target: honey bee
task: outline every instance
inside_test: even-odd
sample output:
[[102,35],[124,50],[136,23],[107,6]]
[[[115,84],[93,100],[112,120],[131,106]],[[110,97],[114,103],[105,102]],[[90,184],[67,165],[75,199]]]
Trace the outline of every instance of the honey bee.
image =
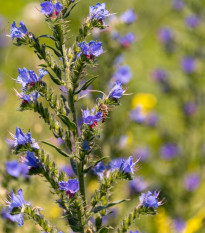
[[102,103],[98,106],[98,111],[102,113],[102,122],[103,124],[108,116],[108,114],[109,114],[107,105],[106,105]]

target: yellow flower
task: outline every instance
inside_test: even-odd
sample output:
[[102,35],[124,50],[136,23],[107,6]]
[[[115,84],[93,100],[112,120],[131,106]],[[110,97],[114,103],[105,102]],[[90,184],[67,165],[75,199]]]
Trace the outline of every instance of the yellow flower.
[[194,233],[198,231],[203,225],[203,220],[205,216],[205,211],[200,210],[194,217],[190,218],[187,222],[186,227],[183,233]]
[[99,185],[97,181],[95,180],[93,180],[89,182],[88,188],[90,192],[93,192],[99,188]]
[[150,111],[150,110],[154,108],[157,102],[157,101],[156,97],[152,94],[148,93],[139,93],[135,95],[134,96],[134,97],[132,101],[132,107],[133,109],[137,107],[137,106],[141,106],[142,107],[142,111],[144,111],[146,113]]
[[158,212],[156,216],[155,215],[155,219],[157,230],[158,233],[170,233],[172,232],[170,226],[171,226],[171,222],[165,211],[166,210],[162,207],[158,209]]

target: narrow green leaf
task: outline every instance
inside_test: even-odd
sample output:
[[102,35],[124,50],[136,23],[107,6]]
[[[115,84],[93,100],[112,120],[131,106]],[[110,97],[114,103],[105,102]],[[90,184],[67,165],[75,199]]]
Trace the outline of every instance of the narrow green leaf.
[[76,2],[71,8],[66,11],[63,17],[63,19],[67,18],[70,14],[72,10],[77,4],[79,2]]
[[92,212],[96,213],[102,210],[106,209],[115,205],[121,204],[121,203],[129,200],[130,199],[126,199],[122,200],[110,203],[106,205],[102,206],[98,206],[92,209]]
[[42,35],[38,37],[38,39],[41,38],[48,38],[54,40],[52,41],[56,41],[55,37],[51,36],[53,35],[49,35],[45,34],[47,35]]
[[59,52],[54,48],[50,46],[46,45],[46,47],[52,49],[50,50],[54,50],[53,51],[58,57],[62,57],[62,54]]
[[104,227],[98,232],[101,233],[107,233],[109,229],[108,227]]
[[58,85],[63,85],[64,84],[60,79],[55,77],[49,72],[48,73],[53,82]]
[[45,141],[40,141],[43,143],[50,146],[60,153],[62,155],[65,157],[70,157],[71,159],[72,156],[65,152],[61,149]]
[[86,90],[87,89],[90,84],[91,86],[91,83],[98,77],[96,76],[92,78],[91,78],[85,82],[81,88],[75,92],[75,95],[79,94],[82,90]]
[[60,114],[56,115],[59,117],[68,128],[69,130],[74,131],[76,130],[76,124],[70,120],[67,116]]

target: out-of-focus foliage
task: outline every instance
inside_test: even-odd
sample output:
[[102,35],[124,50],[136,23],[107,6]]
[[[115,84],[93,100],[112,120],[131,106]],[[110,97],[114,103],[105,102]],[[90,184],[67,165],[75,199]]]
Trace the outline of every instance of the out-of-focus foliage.
[[[173,1],[169,0],[144,1],[136,0],[115,0],[106,2],[107,7],[118,16],[128,8],[133,8],[137,15],[137,22],[126,27],[122,27],[117,21],[114,26],[122,35],[133,31],[136,35],[136,42],[129,48],[118,51],[117,43],[110,31],[93,36],[103,41],[105,55],[98,60],[100,65],[91,71],[101,75],[93,86],[93,89],[107,89],[111,85],[110,81],[117,69],[117,65],[113,65],[116,57],[122,53],[125,58],[122,64],[129,65],[132,77],[127,86],[127,92],[132,94],[122,100],[122,104],[115,112],[109,109],[110,118],[106,119],[105,132],[101,139],[102,151],[98,152],[107,156],[120,157],[130,154],[141,162],[138,171],[139,179],[131,182],[126,188],[120,183],[115,191],[116,200],[124,195],[128,198],[148,189],[161,190],[162,195],[166,197],[166,204],[158,210],[158,214],[154,217],[140,217],[136,222],[136,229],[141,232],[154,233],[166,233],[183,232],[188,233],[205,232],[204,219],[205,215],[204,158],[204,130],[205,108],[204,103],[205,97],[204,64],[205,31],[204,33],[205,1],[185,0],[182,9],[173,8]],[[1,160],[0,167],[1,171],[5,170],[4,164],[6,160],[14,159],[8,150],[4,139],[8,137],[8,131],[12,131],[17,126],[26,130],[30,128],[33,133],[33,137],[40,134],[39,140],[46,140],[56,145],[60,144],[49,132],[48,128],[34,113],[26,112],[22,114],[16,110],[19,105],[13,89],[18,87],[12,79],[17,77],[17,68],[28,67],[33,69],[38,65],[38,61],[28,48],[9,47],[11,40],[1,35],[0,40],[0,109],[0,142]],[[7,34],[13,19],[26,22],[30,30],[36,34],[45,34],[49,32],[40,13],[40,1],[17,0],[13,1],[7,0],[1,6],[0,26],[2,34]],[[10,190],[18,188],[20,183],[26,189],[25,198],[42,207],[47,218],[53,220],[56,225],[66,227],[64,221],[57,219],[61,214],[60,208],[50,200],[52,196],[46,186],[40,182],[38,178],[33,178],[25,182],[24,177],[17,180],[10,179],[4,182]],[[81,21],[86,16],[89,5],[94,5],[97,1],[87,1],[81,0],[80,7],[72,11],[70,27],[72,31],[69,39],[72,44]],[[183,59],[188,56],[197,60],[192,74],[188,74],[182,70]],[[84,106],[92,107],[95,99],[99,95],[91,91],[87,98],[81,99]],[[121,212],[128,213],[138,200],[134,197],[132,201],[121,205]],[[198,15],[200,19],[197,27],[191,27],[187,22],[189,15]],[[93,177],[89,175],[89,181],[87,185],[91,192],[99,187]],[[119,209],[114,209],[110,221],[117,223],[121,221],[122,216],[117,215]],[[60,166],[66,165],[64,160],[55,156],[55,151],[48,148]],[[25,226],[28,232],[38,232],[37,228],[26,222]],[[3,190],[0,186],[0,195],[4,195]],[[20,228],[15,232],[21,232]]]

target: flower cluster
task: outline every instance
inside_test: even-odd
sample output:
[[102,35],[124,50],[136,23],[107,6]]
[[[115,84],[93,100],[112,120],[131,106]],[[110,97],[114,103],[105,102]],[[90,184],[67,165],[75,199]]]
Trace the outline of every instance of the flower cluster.
[[26,27],[23,21],[20,22],[20,26],[19,28],[17,27],[16,26],[15,20],[12,25],[12,27],[10,31],[10,35],[12,39],[17,38],[23,38],[27,35],[27,31],[28,32]]
[[55,19],[57,17],[59,13],[63,10],[63,7],[61,3],[59,2],[55,3],[57,4],[52,4],[52,2],[47,1],[42,3],[41,4],[41,13],[50,17],[52,17],[54,14]]

